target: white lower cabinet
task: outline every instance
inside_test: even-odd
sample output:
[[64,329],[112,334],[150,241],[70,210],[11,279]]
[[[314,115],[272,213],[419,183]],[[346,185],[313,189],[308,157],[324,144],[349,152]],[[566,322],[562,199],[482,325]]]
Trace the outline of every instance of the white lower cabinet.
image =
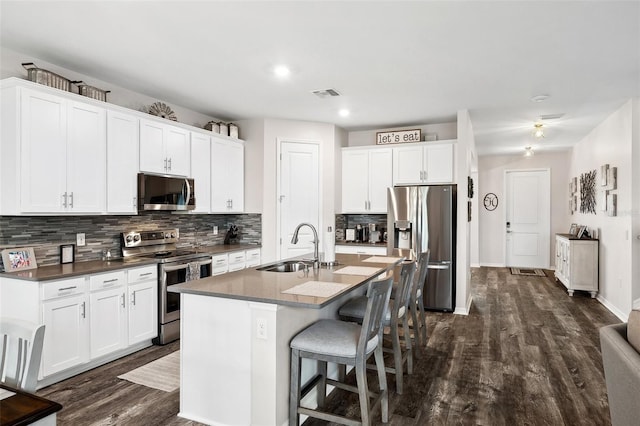
[[123,270],[89,276],[90,294],[90,346],[91,360],[127,347],[127,331],[126,286],[126,274]]
[[387,255],[387,250],[386,246],[377,246],[355,245],[336,245],[335,248],[336,253],[349,254],[356,254],[379,255]]
[[233,252],[228,254],[228,272],[232,272],[240,270],[245,269],[246,265],[246,260],[245,251],[241,251],[237,252]]
[[259,266],[261,262],[261,249],[257,248],[259,249],[253,249],[247,250],[245,251],[246,263],[246,268],[251,268]]
[[[47,376],[87,362],[90,356],[89,344],[88,296],[83,293],[72,296],[58,298],[42,302],[42,320],[45,325],[44,347],[42,357],[42,375]],[[69,286],[76,284],[73,280],[69,280]]]
[[128,271],[128,344],[133,345],[157,337],[158,331],[158,312],[157,267],[154,265]]
[[36,282],[0,277],[0,309],[3,315],[26,321],[45,324],[44,342],[39,380],[42,386],[51,384],[133,352],[151,344],[151,339],[157,336],[157,265],[146,266],[61,280]]
[[212,255],[212,276],[220,275],[228,272],[228,254],[224,253],[225,254]]

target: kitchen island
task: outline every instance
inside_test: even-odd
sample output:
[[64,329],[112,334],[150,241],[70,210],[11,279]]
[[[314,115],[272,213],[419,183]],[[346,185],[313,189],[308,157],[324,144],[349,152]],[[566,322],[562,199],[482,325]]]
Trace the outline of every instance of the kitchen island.
[[[285,425],[288,421],[289,374],[289,343],[292,337],[318,319],[336,318],[339,307],[351,298],[365,293],[368,282],[398,265],[403,259],[369,255],[337,254],[338,266],[315,270],[288,272],[273,272],[254,268],[173,286],[169,291],[181,293],[180,417],[214,425]],[[303,364],[302,379],[306,380],[315,374],[315,364],[306,359]]]

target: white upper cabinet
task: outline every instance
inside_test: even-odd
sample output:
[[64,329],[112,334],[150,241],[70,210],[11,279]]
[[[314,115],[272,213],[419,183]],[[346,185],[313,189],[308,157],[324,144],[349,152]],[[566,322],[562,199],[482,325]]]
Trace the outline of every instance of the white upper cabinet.
[[122,213],[133,214],[137,213],[137,175],[139,168],[138,152],[139,148],[139,119],[135,116],[113,111],[107,111],[107,213]]
[[211,210],[215,213],[239,213],[244,211],[244,144],[240,141],[236,141],[217,137],[212,135],[211,154]]
[[1,214],[104,213],[106,204],[106,112],[104,108],[73,101],[47,93],[19,87],[7,87],[2,90],[2,179],[2,197]]
[[191,212],[196,213],[209,213],[211,210],[211,140],[210,136],[200,133],[192,132],[191,137],[191,176],[194,180],[196,208]]
[[140,170],[145,172],[183,176],[189,176],[190,172],[190,132],[179,127],[155,121],[142,119],[140,121]]
[[347,148],[342,150],[342,213],[387,213],[387,188],[392,186],[392,151],[389,147],[384,149],[370,148]]
[[74,213],[97,213],[106,211],[106,110],[95,106],[71,101],[68,110],[67,166],[67,190],[68,196],[67,211]]
[[431,142],[426,144],[418,144],[393,148],[393,185],[416,184],[428,184],[453,183],[453,169],[454,147],[452,142],[435,143]]

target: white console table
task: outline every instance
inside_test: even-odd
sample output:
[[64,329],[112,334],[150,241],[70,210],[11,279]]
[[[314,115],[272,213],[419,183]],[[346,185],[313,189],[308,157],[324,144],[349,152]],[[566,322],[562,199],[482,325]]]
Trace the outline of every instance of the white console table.
[[575,290],[581,290],[590,292],[592,299],[596,297],[598,290],[598,247],[599,241],[596,239],[579,239],[569,234],[556,234],[556,264],[555,277],[567,288],[569,296],[573,296]]

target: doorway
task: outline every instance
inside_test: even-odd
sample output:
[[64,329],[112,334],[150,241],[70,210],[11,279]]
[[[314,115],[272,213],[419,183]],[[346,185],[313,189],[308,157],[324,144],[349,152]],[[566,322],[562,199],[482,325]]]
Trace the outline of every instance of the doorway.
[[548,270],[550,255],[550,170],[545,168],[540,170],[505,170],[505,194],[506,198],[505,225],[506,267],[540,268]]
[[319,155],[319,141],[301,141],[279,140],[278,190],[278,234],[279,242],[277,252],[278,260],[313,252],[313,234],[309,227],[301,227],[298,244],[290,244],[293,232],[298,224],[305,222],[311,224],[320,232],[321,193],[320,188]]

